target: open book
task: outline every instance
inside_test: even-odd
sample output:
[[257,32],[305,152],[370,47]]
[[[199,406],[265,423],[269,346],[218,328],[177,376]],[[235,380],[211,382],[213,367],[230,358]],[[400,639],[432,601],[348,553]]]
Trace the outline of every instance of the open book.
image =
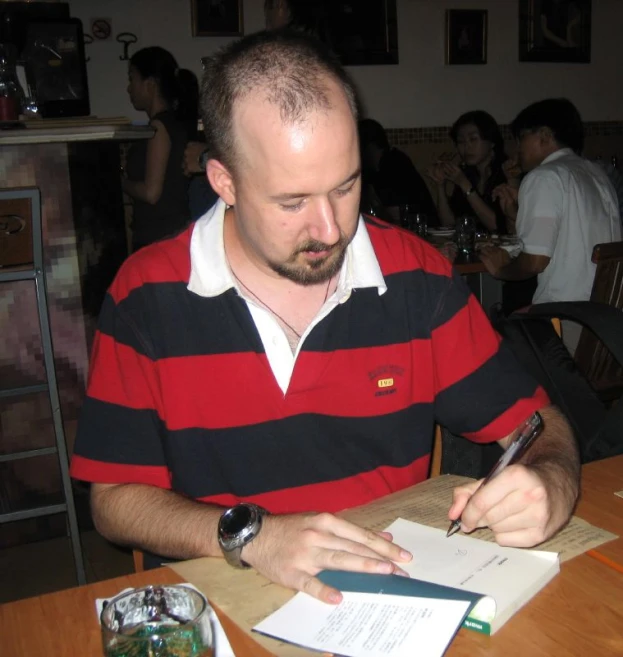
[[515,613],[542,589],[559,571],[559,561],[557,553],[504,547],[459,534],[446,538],[445,531],[398,519],[386,529],[392,534],[396,543],[411,551],[415,557],[410,563],[401,565],[413,579],[463,591],[470,591],[484,596],[470,612],[464,623],[464,627],[492,635]]
[[[391,628],[391,636],[400,631],[401,641],[395,650],[388,650],[387,655],[402,655],[402,649],[417,648],[420,655],[438,655],[439,645],[430,645],[430,650],[421,650],[426,628],[447,646],[461,621],[464,627],[488,634],[494,633],[560,571],[557,553],[501,547],[496,544],[457,534],[447,539],[444,531],[404,520],[398,519],[385,529],[393,534],[395,542],[414,553],[412,562],[400,565],[412,576],[407,578],[335,571],[325,571],[319,575],[320,579],[346,593],[343,605],[352,610],[352,622],[341,624],[344,615],[337,612],[339,607],[324,605],[303,594],[298,594],[282,608],[254,628],[260,632],[319,650],[334,651],[342,645],[366,607],[376,603],[379,617],[383,614],[396,617],[395,598],[402,596],[401,607],[411,608],[411,617],[417,615],[420,633],[407,634],[406,628]],[[303,618],[303,625],[295,627],[294,617]],[[428,608],[427,614],[421,614],[422,607]],[[394,611],[383,611],[383,604]],[[359,649],[358,655],[368,654]]]

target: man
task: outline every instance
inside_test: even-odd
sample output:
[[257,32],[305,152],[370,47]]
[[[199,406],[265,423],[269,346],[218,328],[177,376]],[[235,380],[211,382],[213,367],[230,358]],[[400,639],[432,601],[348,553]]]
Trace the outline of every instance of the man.
[[249,565],[273,581],[337,604],[340,592],[320,582],[315,575],[325,568],[378,573],[404,573],[399,565],[412,558],[385,534],[366,530],[336,517],[333,512],[367,502],[426,478],[435,419],[476,441],[508,443],[508,437],[532,412],[540,408],[548,428],[531,450],[529,464],[512,466],[480,492],[474,484],[457,489],[449,518],[461,517],[465,531],[489,524],[502,544],[535,545],[566,523],[577,497],[579,471],[577,451],[567,423],[548,403],[543,391],[519,369],[446,259],[414,236],[383,223],[365,223],[358,214],[360,175],[355,92],[346,74],[319,42],[300,34],[277,32],[253,34],[227,47],[210,62],[203,82],[202,105],[207,141],[213,155],[207,166],[209,181],[222,200],[183,235],[142,250],[124,263],[103,307],[72,465],[72,476],[92,482],[92,510],[97,529],[109,539],[173,559],[223,555],[232,565]]
[[383,125],[370,118],[359,120],[359,135],[362,165],[362,178],[364,186],[369,185],[382,205],[382,210],[388,211],[395,223],[399,223],[399,206],[409,204],[412,212],[426,214],[430,221],[436,223],[437,212],[428,187],[408,156],[397,148],[391,148]]
[[[565,99],[547,99],[531,105],[522,111],[512,123],[512,130],[518,145],[518,156],[522,170],[526,173],[518,192],[506,186],[498,190],[500,200],[511,220],[516,219],[516,232],[523,242],[523,252],[512,261],[507,252],[498,248],[490,247],[481,251],[481,258],[490,273],[497,278],[509,281],[526,279],[538,274],[538,285],[532,303],[589,300],[596,267],[590,260],[595,244],[621,240],[621,231],[616,194],[605,172],[598,166],[580,156],[583,146],[583,129],[580,115],[572,103]],[[570,351],[575,352],[581,327],[570,322],[563,322],[563,340]]]

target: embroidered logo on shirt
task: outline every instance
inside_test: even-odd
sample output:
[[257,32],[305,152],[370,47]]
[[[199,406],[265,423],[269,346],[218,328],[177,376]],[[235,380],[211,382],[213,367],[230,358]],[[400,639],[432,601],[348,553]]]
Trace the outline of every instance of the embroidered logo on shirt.
[[374,396],[379,397],[393,394],[397,392],[396,383],[397,385],[397,377],[402,377],[404,374],[404,368],[396,365],[387,364],[389,365],[383,365],[368,373],[369,380],[374,384]]

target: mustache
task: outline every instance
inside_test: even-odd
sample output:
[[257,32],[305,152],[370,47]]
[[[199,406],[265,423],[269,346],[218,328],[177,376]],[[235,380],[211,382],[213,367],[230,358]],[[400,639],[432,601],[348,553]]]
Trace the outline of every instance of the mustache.
[[332,245],[328,245],[322,242],[315,240],[309,240],[297,248],[296,254],[304,252],[311,252],[316,253],[334,250],[337,247],[339,247],[343,240],[341,238],[338,242]]

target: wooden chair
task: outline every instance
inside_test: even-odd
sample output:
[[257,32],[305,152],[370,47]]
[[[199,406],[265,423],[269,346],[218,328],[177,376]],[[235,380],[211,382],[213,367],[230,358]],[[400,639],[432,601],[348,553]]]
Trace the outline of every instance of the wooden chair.
[[144,552],[138,549],[133,549],[132,553],[133,557],[135,572],[144,572]]
[[441,473],[442,447],[442,434],[440,425],[436,424],[435,428],[433,448],[431,458],[430,472],[429,477],[431,478],[439,476]]
[[[583,328],[575,355],[576,363],[602,401],[609,402],[618,399],[623,391],[623,369],[613,357],[608,349],[588,329]],[[592,262],[596,264],[596,271],[590,300],[623,309],[623,242],[596,244],[592,254]]]

